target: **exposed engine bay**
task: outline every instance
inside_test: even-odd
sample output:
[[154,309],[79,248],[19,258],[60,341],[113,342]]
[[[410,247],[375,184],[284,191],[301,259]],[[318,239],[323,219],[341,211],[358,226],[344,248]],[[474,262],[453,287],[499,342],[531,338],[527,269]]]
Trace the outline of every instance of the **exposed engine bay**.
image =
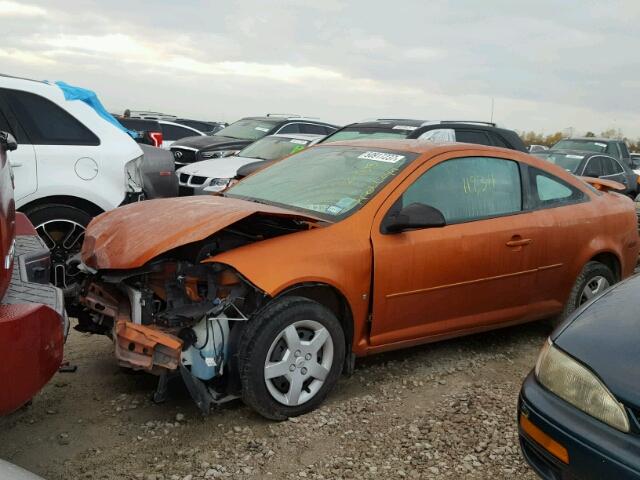
[[207,413],[212,405],[236,398],[239,393],[238,383],[233,374],[234,345],[244,325],[270,298],[229,266],[206,260],[217,254],[262,240],[311,228],[308,222],[284,217],[251,215],[201,241],[181,246],[156,257],[140,268],[127,270],[115,269],[95,270],[85,265],[81,266],[87,275],[80,293],[81,310],[77,330],[107,335],[114,341],[116,359],[121,366],[161,376],[154,400],[161,401],[166,397],[166,384],[171,377],[180,375],[192,396],[202,411]]

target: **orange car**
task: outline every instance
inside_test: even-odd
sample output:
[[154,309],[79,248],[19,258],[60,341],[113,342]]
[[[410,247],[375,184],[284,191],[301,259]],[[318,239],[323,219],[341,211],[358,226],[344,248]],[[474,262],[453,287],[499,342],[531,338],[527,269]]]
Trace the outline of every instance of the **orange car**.
[[604,180],[588,179],[594,186],[540,159],[511,150],[467,144],[436,145],[419,141],[359,141],[319,145],[283,160],[243,180],[220,196],[163,199],[128,205],[97,217],[88,227],[81,257],[88,275],[81,295],[85,310],[77,328],[112,336],[119,364],[161,375],[157,397],[162,397],[166,378],[180,374],[201,410],[237,396],[267,418],[282,419],[311,411],[328,395],[342,371],[352,371],[355,357],[555,316],[562,317],[634,271],[639,247],[634,204],[630,199],[613,191],[624,186]]

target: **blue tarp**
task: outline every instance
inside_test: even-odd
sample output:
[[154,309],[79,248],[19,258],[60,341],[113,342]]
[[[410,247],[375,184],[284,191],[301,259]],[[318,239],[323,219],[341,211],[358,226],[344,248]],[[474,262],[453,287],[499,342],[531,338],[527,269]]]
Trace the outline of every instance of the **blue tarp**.
[[62,90],[66,100],[79,100],[85,103],[95,110],[98,115],[107,121],[134,138],[138,136],[137,132],[129,130],[122,125],[107,111],[98,98],[95,92],[83,88],[70,85],[62,81],[56,81],[55,84]]

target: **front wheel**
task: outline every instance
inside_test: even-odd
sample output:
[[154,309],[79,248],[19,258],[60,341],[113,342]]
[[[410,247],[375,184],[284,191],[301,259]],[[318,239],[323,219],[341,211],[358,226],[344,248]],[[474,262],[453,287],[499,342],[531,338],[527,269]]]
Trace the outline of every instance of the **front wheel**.
[[84,238],[85,229],[92,217],[88,212],[72,206],[61,204],[50,204],[36,207],[25,212],[39,235],[51,252],[51,283],[63,290],[66,297],[73,297],[78,287],[80,272],[70,258],[80,252]]
[[239,346],[239,371],[244,402],[266,418],[277,420],[282,420],[312,411],[323,401],[335,385],[341,373],[345,356],[345,342],[344,333],[339,321],[331,311],[318,303],[302,297],[285,297],[275,301],[246,325]]

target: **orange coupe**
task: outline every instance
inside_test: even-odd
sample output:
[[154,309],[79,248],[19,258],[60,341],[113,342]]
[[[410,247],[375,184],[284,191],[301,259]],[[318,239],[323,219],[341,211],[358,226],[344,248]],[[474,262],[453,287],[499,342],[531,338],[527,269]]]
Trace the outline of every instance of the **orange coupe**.
[[119,364],[160,375],[157,399],[164,397],[167,378],[180,375],[201,410],[238,396],[257,411],[270,419],[282,419],[311,411],[328,395],[342,371],[351,371],[356,357],[550,317],[561,318],[634,271],[639,247],[634,203],[614,190],[625,187],[605,180],[578,178],[543,160],[512,150],[465,144],[436,145],[415,140],[393,141],[353,141],[316,146],[281,161],[243,180],[220,196],[163,199],[128,205],[95,218],[88,228],[82,252],[83,268],[87,275],[80,297],[84,308],[77,329],[112,336]]

